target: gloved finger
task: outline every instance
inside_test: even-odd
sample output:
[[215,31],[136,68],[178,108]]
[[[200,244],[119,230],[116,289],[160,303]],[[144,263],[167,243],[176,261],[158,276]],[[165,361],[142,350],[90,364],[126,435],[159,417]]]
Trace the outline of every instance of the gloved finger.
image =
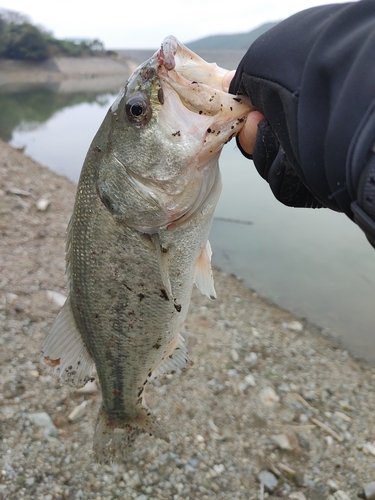
[[253,111],[248,114],[244,127],[241,130],[239,135],[238,140],[241,146],[241,150],[243,154],[246,153],[246,156],[251,156],[253,153],[255,143],[258,132],[258,124],[265,118],[259,111]]
[[252,155],[254,163],[259,173],[264,179],[268,180],[268,176],[270,169],[273,164],[275,159],[279,152],[280,144],[269,123],[265,118],[257,124],[257,132],[253,149],[253,153]]

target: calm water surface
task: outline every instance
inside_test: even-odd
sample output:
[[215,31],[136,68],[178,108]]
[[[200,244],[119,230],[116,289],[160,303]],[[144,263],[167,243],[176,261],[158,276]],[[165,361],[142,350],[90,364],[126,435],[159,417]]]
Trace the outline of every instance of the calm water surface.
[[[216,211],[210,238],[214,253],[213,262],[224,270],[239,275],[246,285],[280,305],[329,330],[354,354],[375,362],[374,308],[375,304],[375,253],[359,229],[343,215],[323,210],[294,209],[283,206],[274,199],[267,185],[255,171],[251,162],[243,158],[233,141],[224,147],[220,163],[223,176],[223,192]],[[25,153],[44,165],[76,182],[88,147],[115,96],[113,92],[86,95],[63,95],[44,90],[35,90],[30,93],[0,95],[0,134],[15,147],[25,146]],[[252,225],[221,221],[220,217],[252,221]],[[226,290],[216,290],[225,297]]]

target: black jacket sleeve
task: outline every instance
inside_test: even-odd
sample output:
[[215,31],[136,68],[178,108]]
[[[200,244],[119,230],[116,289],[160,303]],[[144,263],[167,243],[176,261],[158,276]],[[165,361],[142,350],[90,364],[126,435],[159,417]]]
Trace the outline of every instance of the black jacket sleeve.
[[285,204],[292,206],[326,207],[344,212],[364,229],[369,238],[375,237],[375,39],[375,0],[361,0],[357,2],[326,5],[305,10],[280,23],[253,42],[239,66],[228,91],[248,96],[253,104],[266,118],[259,125],[253,159],[259,173],[268,181],[275,196]]

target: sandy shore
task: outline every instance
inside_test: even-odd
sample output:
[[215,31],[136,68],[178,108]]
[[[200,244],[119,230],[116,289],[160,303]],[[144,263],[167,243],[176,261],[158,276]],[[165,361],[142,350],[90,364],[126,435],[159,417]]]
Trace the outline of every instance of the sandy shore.
[[58,303],[66,292],[64,269],[64,239],[75,196],[75,185],[31,160],[5,143],[0,142],[0,499],[105,499],[172,500],[285,498],[344,500],[366,494],[368,498],[375,498],[367,484],[375,481],[375,368],[358,361],[315,328],[264,300],[233,277],[214,270],[218,300],[210,301],[195,291],[184,334],[194,363],[189,369],[157,381],[149,391],[148,400],[150,406],[170,435],[170,444],[142,435],[124,464],[101,466],[93,462],[91,449],[94,424],[100,401],[100,392],[96,387],[83,393],[61,385],[46,374],[39,362],[39,349],[59,308]]

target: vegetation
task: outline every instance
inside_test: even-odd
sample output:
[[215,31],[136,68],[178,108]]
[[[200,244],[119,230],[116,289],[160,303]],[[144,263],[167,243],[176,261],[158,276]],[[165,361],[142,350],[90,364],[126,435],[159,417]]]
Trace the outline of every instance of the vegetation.
[[32,24],[28,17],[20,13],[3,9],[0,9],[0,57],[4,58],[33,61],[42,61],[50,57],[58,56],[83,57],[98,55],[113,55],[114,52],[105,50],[103,43],[99,39],[87,40],[60,40],[53,37],[52,34],[43,29]]

